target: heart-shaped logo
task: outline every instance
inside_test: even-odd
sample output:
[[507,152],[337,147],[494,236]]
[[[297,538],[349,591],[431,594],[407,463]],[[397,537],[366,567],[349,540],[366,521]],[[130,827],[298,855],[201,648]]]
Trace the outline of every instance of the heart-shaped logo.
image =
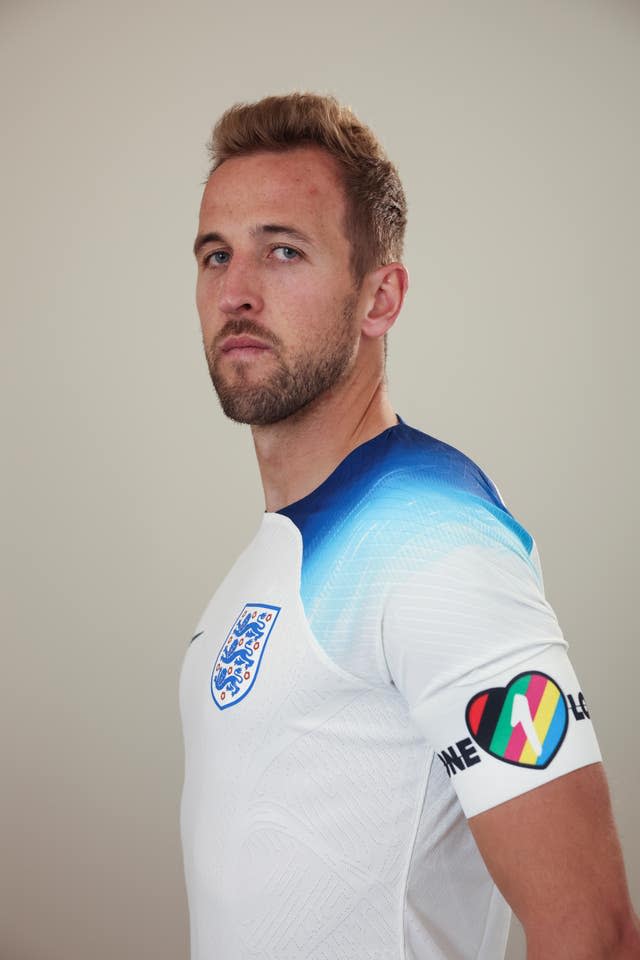
[[466,724],[473,738],[482,749],[500,760],[519,766],[543,769],[553,760],[564,739],[568,724],[568,711],[563,693],[552,678],[540,672],[526,672],[514,677],[506,687],[496,687],[483,691],[472,698],[466,709]]

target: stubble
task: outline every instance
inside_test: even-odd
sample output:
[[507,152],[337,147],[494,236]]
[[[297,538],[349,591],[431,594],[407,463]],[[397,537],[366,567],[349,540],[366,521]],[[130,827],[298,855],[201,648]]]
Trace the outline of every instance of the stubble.
[[[274,424],[299,412],[341,381],[350,368],[356,347],[353,325],[354,310],[356,297],[352,296],[346,300],[342,311],[324,336],[321,344],[300,348],[286,358],[280,341],[260,325],[249,319],[228,321],[209,348],[205,349],[211,379],[223,411],[232,421],[259,426]],[[228,378],[223,374],[220,360],[219,345],[227,336],[255,336],[268,343],[276,364],[271,373],[258,383],[253,383],[248,367],[241,360],[234,366],[233,377]]]

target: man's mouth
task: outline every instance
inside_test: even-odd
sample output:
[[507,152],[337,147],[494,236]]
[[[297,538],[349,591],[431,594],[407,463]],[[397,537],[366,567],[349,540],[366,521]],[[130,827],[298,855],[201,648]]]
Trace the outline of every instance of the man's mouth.
[[263,341],[257,338],[245,335],[239,336],[232,336],[225,339],[220,346],[220,352],[226,356],[232,355],[237,356],[250,356],[262,351],[271,350],[270,345]]

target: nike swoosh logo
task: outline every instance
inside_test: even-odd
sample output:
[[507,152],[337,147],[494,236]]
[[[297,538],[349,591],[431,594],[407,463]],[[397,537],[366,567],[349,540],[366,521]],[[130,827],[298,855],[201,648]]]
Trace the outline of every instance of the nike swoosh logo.
[[190,644],[199,637],[204,634],[204,630],[203,630],[198,633],[194,635],[191,639]]

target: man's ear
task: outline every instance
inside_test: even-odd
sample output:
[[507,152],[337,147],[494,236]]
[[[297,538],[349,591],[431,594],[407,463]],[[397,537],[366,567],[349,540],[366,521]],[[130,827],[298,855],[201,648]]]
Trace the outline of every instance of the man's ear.
[[368,274],[363,282],[367,297],[364,305],[366,312],[361,324],[362,333],[366,336],[375,339],[379,338],[385,335],[394,323],[401,309],[408,288],[409,276],[404,264],[397,262],[380,267]]

